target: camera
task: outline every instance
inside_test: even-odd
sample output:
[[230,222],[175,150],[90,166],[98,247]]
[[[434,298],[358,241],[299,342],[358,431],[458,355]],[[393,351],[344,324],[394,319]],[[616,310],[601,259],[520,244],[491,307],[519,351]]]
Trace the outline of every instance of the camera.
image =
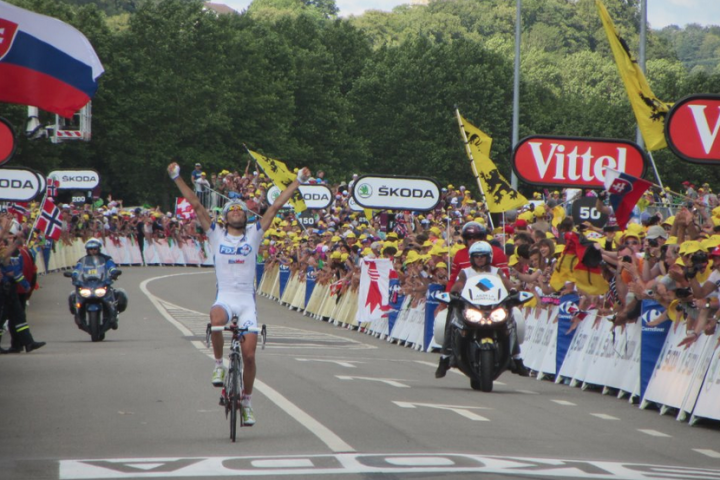
[[687,288],[678,288],[675,290],[675,294],[677,298],[681,299],[685,299],[691,296],[692,292],[690,288],[686,287]]
[[628,255],[626,255],[622,257],[622,261],[626,263],[632,263],[632,258]]
[[653,239],[648,239],[648,245],[651,247],[658,247],[659,245],[658,239],[656,238],[651,238]]
[[687,279],[695,278],[698,273],[704,270],[706,265],[709,261],[707,253],[702,251],[699,251],[692,254],[691,259],[691,266],[687,267],[686,270],[685,275]]

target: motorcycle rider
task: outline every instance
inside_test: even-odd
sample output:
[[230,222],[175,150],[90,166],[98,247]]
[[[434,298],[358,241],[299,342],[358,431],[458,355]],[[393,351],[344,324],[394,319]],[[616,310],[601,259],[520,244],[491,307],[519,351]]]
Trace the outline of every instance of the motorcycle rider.
[[[108,278],[115,280],[119,271],[113,259],[108,255],[101,253],[102,243],[97,239],[92,238],[85,243],[86,256],[80,258],[75,268],[72,273],[73,285],[77,282],[78,277],[82,274],[84,265],[90,265],[97,266],[104,265]],[[103,301],[105,308],[103,309],[105,317],[111,319],[112,323],[111,328],[115,331],[118,327],[118,317],[115,305],[115,292],[113,288],[109,286],[107,294],[103,297]]]
[[[492,246],[484,241],[479,241],[472,244],[468,250],[470,262],[470,267],[463,268],[459,273],[457,279],[450,291],[459,294],[463,289],[468,278],[482,273],[499,276],[508,292],[516,288],[499,267],[492,266],[493,252]],[[437,379],[445,376],[447,371],[451,366],[452,355],[451,342],[451,322],[449,316],[445,328],[445,337],[443,343],[441,357],[435,375]],[[517,333],[513,322],[509,329],[509,334],[512,338],[513,347],[511,367],[512,372],[524,377],[529,377],[529,372],[524,365],[520,356],[520,349],[517,339]]]

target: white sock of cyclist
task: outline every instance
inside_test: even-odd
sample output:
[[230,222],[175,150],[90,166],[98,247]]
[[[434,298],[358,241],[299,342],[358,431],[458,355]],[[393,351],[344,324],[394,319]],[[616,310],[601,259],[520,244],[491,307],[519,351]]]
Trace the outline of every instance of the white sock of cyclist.
[[222,358],[220,359],[215,359],[215,363],[216,367],[219,366],[223,366],[223,360]]
[[241,401],[241,405],[244,407],[251,407],[251,395],[243,394],[242,400]]

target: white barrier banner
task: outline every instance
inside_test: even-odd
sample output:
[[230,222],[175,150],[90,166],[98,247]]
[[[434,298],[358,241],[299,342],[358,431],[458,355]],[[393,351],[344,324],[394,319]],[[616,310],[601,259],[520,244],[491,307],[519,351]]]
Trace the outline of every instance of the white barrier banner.
[[[600,318],[597,327],[599,340],[594,348],[594,337],[590,342],[584,361],[589,364],[585,375],[584,382],[595,385],[604,385],[608,372],[612,367],[612,362],[615,355],[615,348],[614,337],[611,323]],[[593,322],[597,318],[593,315]]]
[[703,385],[716,345],[717,331],[716,334],[710,336],[702,334],[697,343],[703,338],[705,341],[704,348],[699,351],[699,358],[692,374],[690,385],[687,391],[678,415],[678,420],[684,420],[687,414],[692,413],[695,407],[701,388]]
[[594,329],[594,316],[588,316],[580,323],[574,336],[557,376],[559,381],[560,378],[567,378],[572,379],[576,377],[578,369],[582,364],[585,352],[589,344],[589,340]]
[[[558,328],[557,317],[559,312],[559,308],[553,308],[550,312],[547,320],[545,330],[542,338],[541,345],[544,355],[537,371],[543,374],[555,375],[557,367],[557,340]],[[542,379],[542,375],[538,375],[538,379]]]
[[[718,348],[718,339],[720,335],[720,329],[708,342],[709,357],[711,361],[709,368],[706,374],[705,379],[700,391],[693,413],[693,417],[707,418],[716,420],[720,420],[720,348]],[[695,419],[690,419],[693,424]]]
[[550,311],[545,309],[536,308],[531,316],[534,320],[528,319],[526,327],[531,326],[530,332],[526,332],[526,336],[525,341],[521,347],[524,365],[532,370],[539,371],[543,359],[545,355],[545,348],[542,344],[546,332],[549,328],[548,320],[550,315]]
[[[625,329],[616,328],[615,335],[614,350],[615,354],[610,365],[605,379],[603,385],[633,394],[639,392],[640,382],[640,368],[642,327],[641,322],[634,322],[626,325]],[[609,323],[604,318],[604,322]]]
[[677,346],[686,336],[686,324],[674,324],[669,332],[652,376],[648,384],[642,403],[653,402],[666,407],[681,408],[693,381],[695,370],[700,362],[701,356],[709,337],[707,335],[703,335],[687,349]]

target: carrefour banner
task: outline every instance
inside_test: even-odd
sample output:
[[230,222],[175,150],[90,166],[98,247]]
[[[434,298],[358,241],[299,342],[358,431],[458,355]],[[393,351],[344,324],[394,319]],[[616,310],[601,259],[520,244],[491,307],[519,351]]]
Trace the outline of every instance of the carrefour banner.
[[284,264],[280,264],[279,269],[280,294],[280,298],[282,298],[284,292],[290,277],[290,270],[289,266]]
[[641,362],[640,369],[641,387],[640,396],[644,397],[647,386],[652,376],[658,359],[673,321],[668,320],[658,325],[648,325],[660,316],[666,309],[654,300],[643,300],[641,317],[642,323],[641,352]]
[[389,299],[388,301],[390,309],[388,313],[388,333],[393,331],[393,328],[397,319],[406,295],[401,294],[399,279],[395,278],[391,278],[389,281]]
[[439,303],[435,295],[445,290],[444,286],[439,284],[429,284],[426,294],[425,319],[424,328],[423,344],[426,348],[430,346],[433,337],[434,329],[434,317],[435,311]]
[[314,267],[308,266],[306,273],[306,284],[305,303],[306,307],[309,304],[310,298],[315,287],[316,283],[316,272]]
[[579,300],[579,296],[575,291],[573,293],[561,296],[559,310],[557,318],[557,334],[556,367],[555,371],[559,372],[574,337],[575,331],[570,332],[573,316],[579,312],[578,306]]

